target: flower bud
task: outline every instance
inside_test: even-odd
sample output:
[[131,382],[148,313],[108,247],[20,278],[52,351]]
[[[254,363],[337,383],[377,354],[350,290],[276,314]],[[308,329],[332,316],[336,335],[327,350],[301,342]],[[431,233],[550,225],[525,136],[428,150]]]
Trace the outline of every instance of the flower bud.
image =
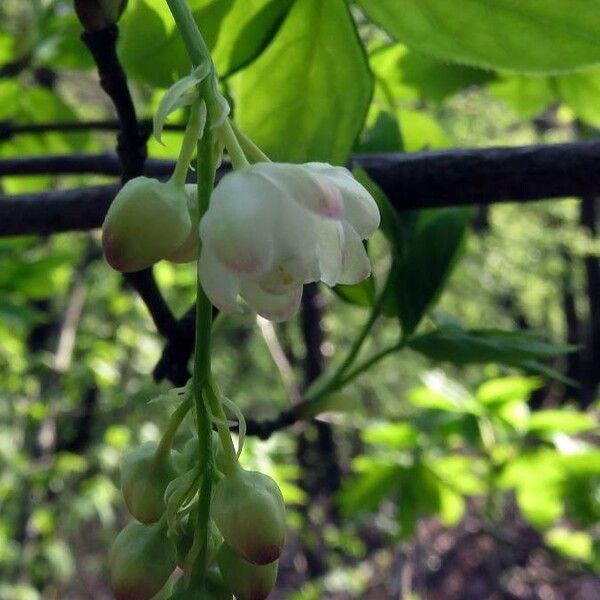
[[164,494],[169,482],[175,478],[176,474],[174,463],[175,454],[172,450],[170,455],[164,456],[157,454],[158,445],[152,441],[136,448],[127,455],[121,468],[121,490],[130,514],[139,521],[147,524],[157,522],[162,516],[165,510]]
[[133,522],[126,526],[116,538],[109,553],[109,569],[110,583],[116,600],[149,600],[163,587],[176,566],[177,556],[174,543],[167,537],[167,529],[160,524],[148,526]]
[[228,587],[238,600],[265,600],[273,589],[277,578],[278,562],[276,561],[266,565],[258,565],[250,563],[240,556],[227,544],[223,544],[217,556],[217,560],[221,574]]
[[98,31],[116,23],[127,6],[127,0],[75,0],[75,10],[80,21],[84,28],[88,31]]
[[184,188],[170,182],[165,183],[145,177],[137,177],[124,185],[117,195],[110,207],[104,220],[102,242],[107,262],[116,270],[123,272],[135,272],[146,268],[176,251],[185,241],[191,231],[191,220],[188,208],[188,197]]
[[233,473],[224,477],[216,486],[212,504],[212,515],[216,524],[227,543],[239,554],[251,563],[262,565],[270,563],[277,559],[281,554],[285,539],[285,506],[281,492],[274,480],[264,474],[239,468]]

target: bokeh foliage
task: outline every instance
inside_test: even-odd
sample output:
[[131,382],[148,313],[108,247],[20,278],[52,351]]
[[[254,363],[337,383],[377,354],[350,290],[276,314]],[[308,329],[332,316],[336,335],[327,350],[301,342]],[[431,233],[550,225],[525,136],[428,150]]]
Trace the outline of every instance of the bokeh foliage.
[[[381,551],[409,550],[420,523],[433,516],[452,531],[466,515],[476,514],[481,528],[500,536],[513,502],[568,577],[600,568],[597,522],[600,515],[597,388],[584,403],[568,359],[586,342],[591,310],[585,260],[598,260],[599,246],[575,199],[532,205],[506,205],[476,212],[461,208],[396,213],[373,186],[382,211],[382,231],[370,246],[375,276],[359,286],[323,292],[327,338],[321,349],[330,362],[353,341],[390,272],[390,291],[364,351],[367,357],[395,344],[399,349],[330,399],[337,464],[343,476],[341,488],[320,503],[307,491],[296,431],[278,433],[267,442],[251,441],[244,457],[279,480],[293,510],[289,565],[282,569],[282,597],[290,597],[292,584],[303,598],[335,597],[336,589],[364,598],[372,583],[359,567]],[[239,125],[277,160],[346,162],[350,154],[564,141],[595,135],[599,122],[600,5],[596,0],[415,2],[411,0],[189,0],[211,50]],[[124,451],[138,442],[157,439],[171,407],[146,402],[168,383],[155,384],[150,375],[163,347],[141,302],[101,260],[97,233],[0,239],[0,599],[105,597],[104,562],[106,547],[125,518],[118,492],[118,467]],[[22,124],[112,118],[111,106],[99,88],[70,3],[63,0],[3,0],[0,11],[0,120]],[[185,52],[163,0],[131,0],[122,21],[119,50],[141,117],[150,117],[163,90],[189,70]],[[262,333],[251,314],[217,320],[214,353],[216,377],[247,414],[259,419],[273,416],[289,403]],[[0,140],[0,157],[113,150],[114,134],[52,133],[15,136]],[[173,311],[181,315],[193,301],[194,268],[162,264],[155,271]],[[0,191],[10,194],[103,182],[103,177],[3,177]],[[300,384],[305,350],[299,321],[276,328]],[[174,157],[181,137],[173,132],[164,135],[165,146],[149,141],[150,156]],[[310,553],[319,553],[327,569],[317,575],[299,559]],[[574,308],[579,336],[574,339],[568,304]],[[396,588],[389,575],[382,597]],[[306,523],[323,525],[320,539]]]

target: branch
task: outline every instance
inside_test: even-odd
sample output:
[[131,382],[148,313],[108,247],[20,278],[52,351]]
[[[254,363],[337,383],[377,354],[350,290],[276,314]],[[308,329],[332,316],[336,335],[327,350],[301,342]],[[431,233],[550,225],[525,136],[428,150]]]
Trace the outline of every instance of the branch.
[[[600,195],[600,180],[593,175],[600,160],[600,140],[573,143],[502,148],[464,149],[404,154],[358,156],[352,159],[353,164],[363,167],[388,196],[397,210],[481,204],[511,201],[525,201],[576,196],[588,198]],[[83,219],[79,213],[96,214],[98,219],[87,223],[87,228],[100,227],[106,208],[114,196],[114,188],[108,186],[103,194],[97,187],[93,196],[104,210],[85,206],[90,198],[85,189],[51,193],[54,200],[60,204],[64,194],[69,210],[55,227],[48,214],[48,194],[0,197],[0,235],[47,233],[81,229]],[[113,154],[0,160],[0,175],[66,174],[83,173],[114,175],[118,173],[118,160]],[[162,160],[148,160],[144,172],[148,176],[167,177],[172,171],[174,162]],[[20,213],[25,211],[35,217],[29,226]],[[24,207],[20,206],[19,199],[23,200]],[[48,223],[40,227],[47,217]],[[81,201],[74,200],[78,194]]]

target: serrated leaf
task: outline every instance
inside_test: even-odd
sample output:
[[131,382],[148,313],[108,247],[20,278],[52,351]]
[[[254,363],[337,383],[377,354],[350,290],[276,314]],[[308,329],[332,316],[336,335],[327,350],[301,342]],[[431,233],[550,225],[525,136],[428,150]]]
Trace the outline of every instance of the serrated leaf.
[[372,81],[365,54],[347,5],[343,0],[296,0],[272,42],[257,60],[230,80],[236,101],[236,119],[240,127],[274,160],[296,162],[317,160],[338,164],[345,163],[355,140],[362,128],[371,98]]
[[356,0],[371,19],[394,38],[420,51],[440,58],[487,68],[495,68],[532,73],[553,73],[572,70],[600,62],[600,0],[466,0],[366,0]]

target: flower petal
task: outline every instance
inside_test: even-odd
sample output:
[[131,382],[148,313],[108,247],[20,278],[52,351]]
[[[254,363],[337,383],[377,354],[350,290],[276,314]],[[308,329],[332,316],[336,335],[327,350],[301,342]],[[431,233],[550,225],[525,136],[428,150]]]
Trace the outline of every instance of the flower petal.
[[349,224],[344,223],[344,237],[345,241],[343,265],[341,273],[337,281],[342,284],[354,284],[361,281],[370,275],[371,271],[371,263],[362,241],[360,237]]
[[254,165],[254,170],[282,191],[281,193],[290,196],[301,206],[317,215],[331,219],[340,220],[344,218],[344,208],[341,192],[329,178],[320,176],[303,165],[299,165],[280,163],[264,163]]
[[251,308],[261,316],[272,321],[284,321],[290,319],[297,311],[299,307],[302,294],[302,285],[296,285],[286,292],[282,294],[271,294],[265,291],[255,281],[243,281],[241,288],[241,294]]
[[271,270],[274,257],[274,234],[279,213],[277,197],[273,197],[273,188],[270,183],[259,177],[254,176],[252,171],[244,170],[229,174],[222,179],[213,192],[209,209],[200,221],[200,236],[203,243],[211,249],[222,263],[232,270],[248,277],[256,277],[264,274]]
[[320,176],[326,178],[337,187],[341,194],[343,199],[345,218],[352,226],[362,239],[367,239],[379,228],[380,216],[378,206],[369,192],[352,176],[351,172],[342,167],[337,167],[324,163],[307,163],[307,167]]
[[201,252],[199,267],[199,276],[202,287],[212,304],[225,313],[242,312],[236,301],[239,292],[240,282],[236,275],[223,266],[213,254],[208,249],[203,248]]
[[338,281],[342,268],[344,241],[344,232],[342,224],[334,221],[321,220],[318,224],[318,234],[317,251],[321,276],[320,279],[329,286],[334,286]]

